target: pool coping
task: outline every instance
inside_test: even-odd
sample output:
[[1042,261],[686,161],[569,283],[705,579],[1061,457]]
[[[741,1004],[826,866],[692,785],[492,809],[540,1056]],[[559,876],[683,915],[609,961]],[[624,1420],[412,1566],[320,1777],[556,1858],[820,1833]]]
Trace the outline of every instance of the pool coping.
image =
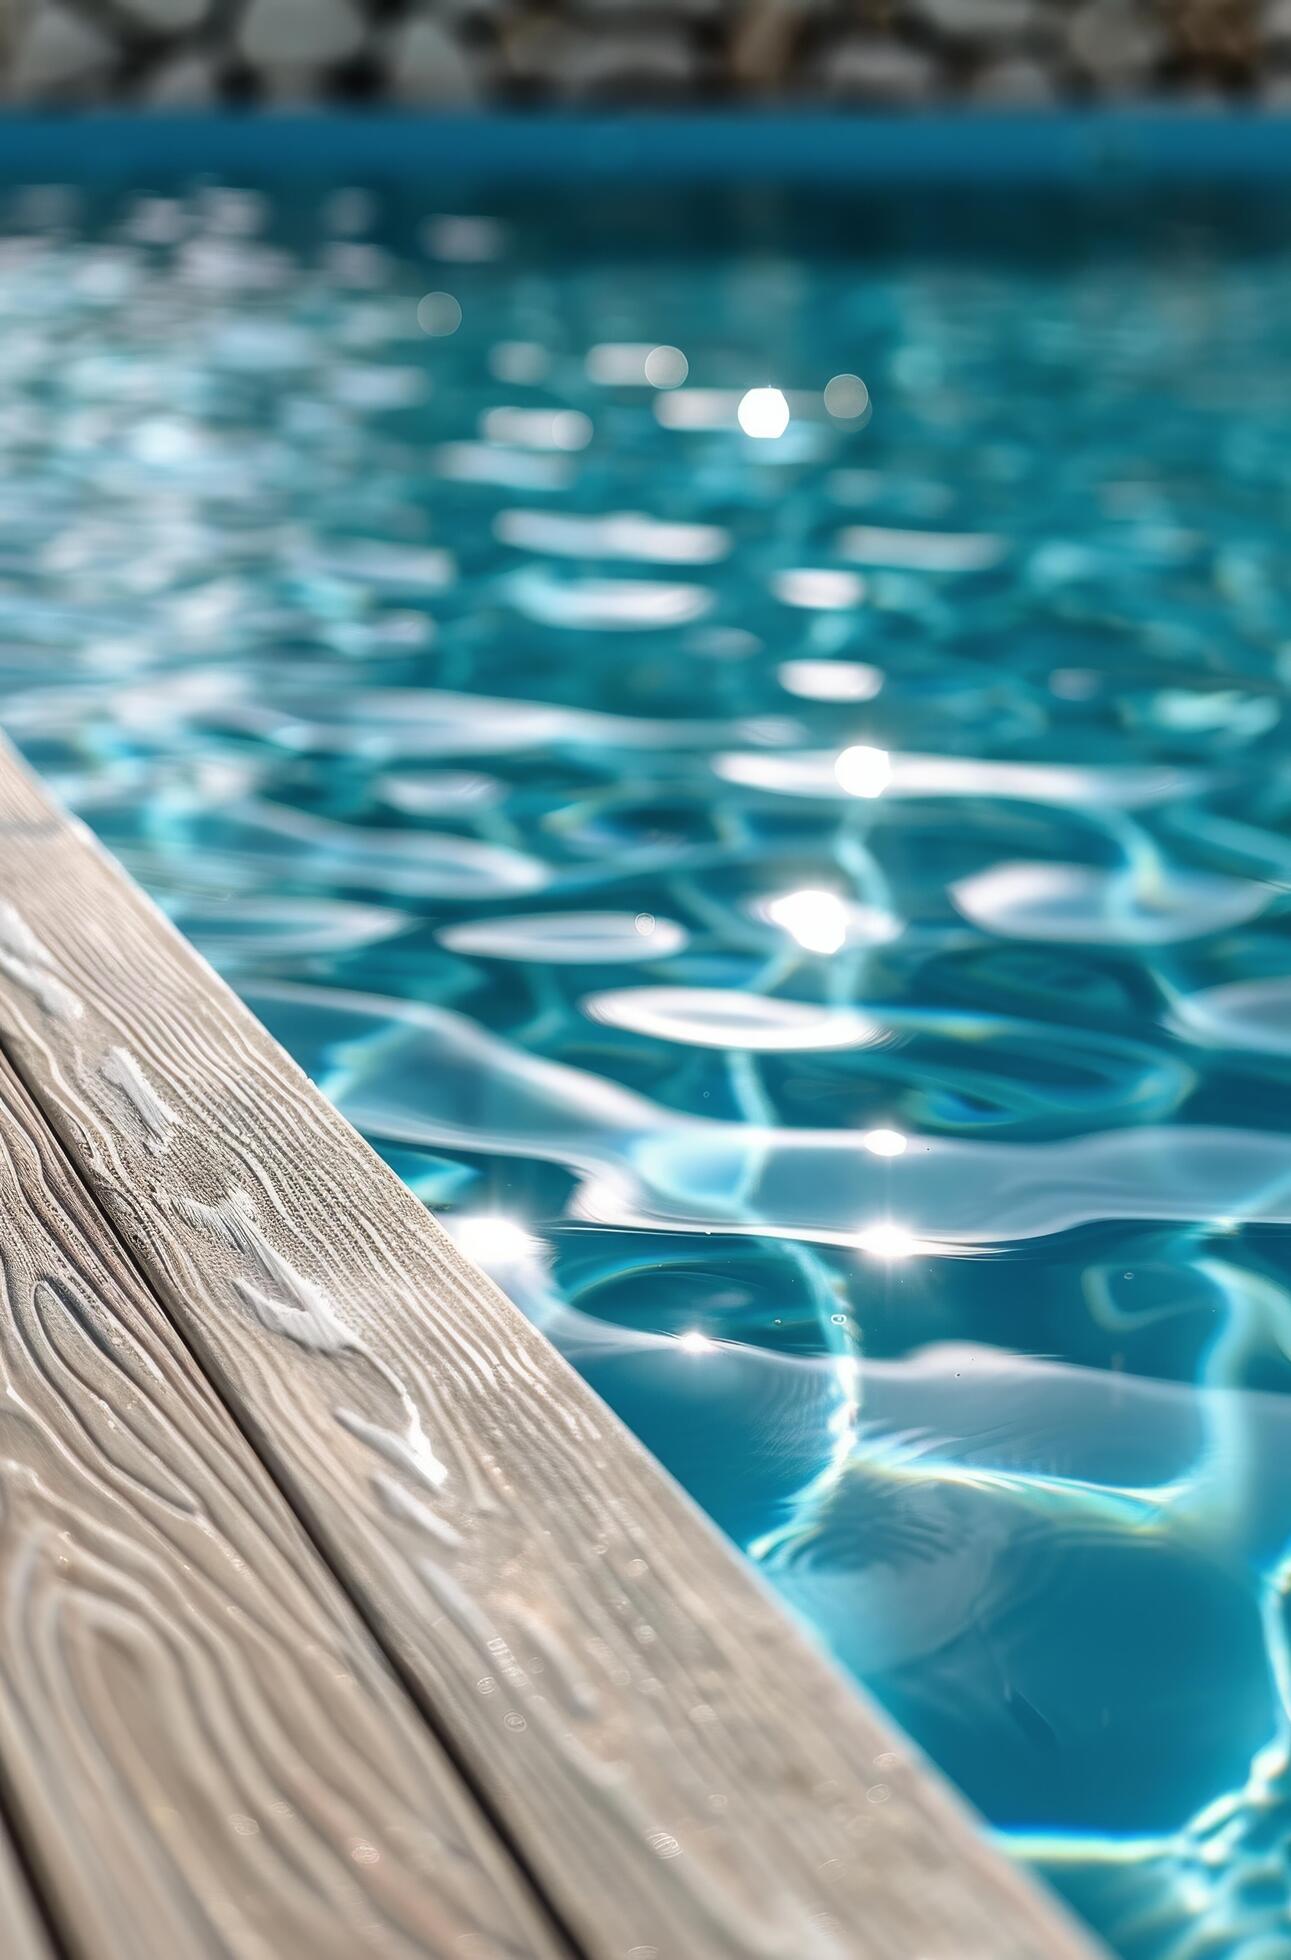
[[0,737],[0,899],[7,936],[0,968],[0,1047],[98,1209],[301,1523],[322,1569],[340,1581],[414,1706],[546,1906],[569,1951],[596,1960],[752,1956],[774,1960],[1091,1960],[1102,1948],[990,1841],[983,1826],[904,1735],[831,1663],[676,1484],[508,1299],[475,1267],[78,820],[67,816]]

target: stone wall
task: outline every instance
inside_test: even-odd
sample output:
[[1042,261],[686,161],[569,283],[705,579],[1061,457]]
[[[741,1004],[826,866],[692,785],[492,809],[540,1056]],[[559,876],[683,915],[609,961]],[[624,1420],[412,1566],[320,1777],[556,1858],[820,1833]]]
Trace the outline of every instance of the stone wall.
[[27,104],[125,101],[176,109],[230,102],[378,101],[459,108],[485,104],[802,100],[907,107],[950,101],[1021,107],[1095,100],[1252,98],[1291,106],[1291,0],[1,0],[0,87],[8,101]]

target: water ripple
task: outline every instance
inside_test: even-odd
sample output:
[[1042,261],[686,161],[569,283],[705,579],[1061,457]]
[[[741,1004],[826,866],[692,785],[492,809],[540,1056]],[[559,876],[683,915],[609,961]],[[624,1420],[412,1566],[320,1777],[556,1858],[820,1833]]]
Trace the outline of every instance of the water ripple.
[[[391,1162],[995,1823],[1132,1960],[1263,1960],[1284,1953],[1291,1825],[1291,1151],[1285,1101],[1291,1041],[1291,808],[1286,787],[1291,596],[1283,561],[1291,429],[1283,344],[1291,262],[1256,210],[1029,209],[940,219],[889,188],[873,207],[796,196],[552,210],[541,198],[429,220],[415,187],[344,197],[343,237],[300,204],[211,185],[164,199],[107,191],[9,198],[0,217],[0,720]],[[36,951],[9,934],[20,984],[48,988]]]

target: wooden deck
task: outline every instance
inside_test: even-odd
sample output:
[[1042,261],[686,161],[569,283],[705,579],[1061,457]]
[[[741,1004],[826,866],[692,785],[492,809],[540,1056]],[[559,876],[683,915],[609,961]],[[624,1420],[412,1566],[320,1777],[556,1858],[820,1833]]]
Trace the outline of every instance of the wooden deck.
[[431,1218],[109,858],[0,744],[0,1364],[0,1897],[0,1949],[6,1960],[58,1953],[108,1960],[293,1960],[293,1956],[580,1956],[599,1960],[1091,1960],[1095,1945],[990,1846],[973,1819],[910,1745],[812,1646],[669,1478]]

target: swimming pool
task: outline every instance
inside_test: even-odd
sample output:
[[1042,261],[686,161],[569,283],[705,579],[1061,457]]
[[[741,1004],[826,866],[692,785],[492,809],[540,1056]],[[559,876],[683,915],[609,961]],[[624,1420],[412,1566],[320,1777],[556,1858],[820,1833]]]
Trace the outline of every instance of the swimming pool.
[[328,184],[15,189],[0,234],[0,721],[364,1132],[1029,1861],[1132,1960],[1287,1952],[1287,1578],[1291,1536],[1291,1156],[1284,1115],[1291,1023],[1286,792],[1288,395],[1283,339],[1291,266],[1273,193],[1103,189],[787,188],[537,190],[353,183],[332,169]]

